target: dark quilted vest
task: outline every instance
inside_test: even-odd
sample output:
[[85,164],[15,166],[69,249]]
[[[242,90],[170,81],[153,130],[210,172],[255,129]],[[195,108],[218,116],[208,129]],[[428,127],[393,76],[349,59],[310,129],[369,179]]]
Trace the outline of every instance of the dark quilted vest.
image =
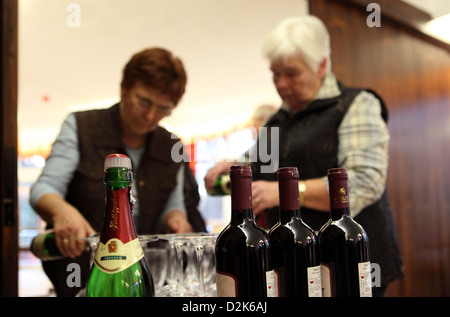
[[[105,186],[103,182],[104,171],[103,167],[106,156],[113,153],[121,153],[126,154],[120,135],[119,108],[117,104],[113,108],[80,112],[76,113],[80,154],[80,162],[69,188],[66,200],[79,209],[96,231],[101,229],[104,212]],[[171,139],[171,134],[166,130],[160,127],[148,135],[146,149],[141,159],[140,166],[133,171],[139,199],[140,210],[138,219],[142,233],[156,233],[157,223],[170,194],[176,185],[176,175],[180,164],[173,161],[170,154],[172,147],[179,139]]]

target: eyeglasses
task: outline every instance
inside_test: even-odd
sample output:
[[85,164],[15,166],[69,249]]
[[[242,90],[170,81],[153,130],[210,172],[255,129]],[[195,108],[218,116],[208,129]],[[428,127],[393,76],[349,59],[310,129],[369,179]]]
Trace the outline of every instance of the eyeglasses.
[[138,109],[143,112],[147,112],[154,108],[155,114],[159,116],[163,116],[168,115],[170,114],[174,107],[173,105],[156,105],[150,100],[136,95],[132,95],[131,98],[131,103]]

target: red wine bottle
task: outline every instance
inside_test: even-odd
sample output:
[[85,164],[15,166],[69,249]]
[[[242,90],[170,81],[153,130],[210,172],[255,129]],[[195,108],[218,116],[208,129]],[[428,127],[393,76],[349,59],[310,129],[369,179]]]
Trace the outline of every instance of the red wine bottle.
[[330,206],[330,220],[320,229],[319,236],[322,288],[324,297],[372,297],[372,292],[371,285],[372,281],[371,276],[371,270],[369,256],[369,241],[366,233],[361,225],[351,218],[350,214],[348,188],[348,176],[346,168],[336,168],[328,170]]
[[86,291],[86,297],[147,297],[154,296],[154,285],[150,271],[137,235],[132,215],[132,207],[131,186],[132,180],[131,161],[127,156],[120,154],[113,154],[106,157],[105,164],[106,204],[104,220],[99,242],[94,261],[87,284]]
[[278,177],[279,197],[280,204],[279,209],[279,220],[269,232],[270,258],[270,266],[274,271],[276,292],[279,297],[322,297],[320,264],[319,257],[319,246],[317,238],[313,230],[306,224],[302,221],[299,200],[299,194],[298,183],[299,175],[296,167],[286,167],[279,169],[277,173]]
[[231,218],[230,222],[219,235],[217,239],[215,248],[216,266],[216,284],[218,297],[265,297],[269,294],[266,279],[270,275],[268,263],[269,259],[269,243],[266,232],[261,228],[255,224],[253,217],[252,200],[252,174],[250,166],[241,166],[237,165],[230,168],[231,188]]

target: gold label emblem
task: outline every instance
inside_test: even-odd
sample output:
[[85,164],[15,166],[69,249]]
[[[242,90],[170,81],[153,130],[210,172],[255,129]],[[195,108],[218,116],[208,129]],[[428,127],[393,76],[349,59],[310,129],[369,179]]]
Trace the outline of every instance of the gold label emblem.
[[114,241],[111,241],[108,245],[108,252],[111,253],[116,253],[118,249],[118,245],[116,241],[112,240]]

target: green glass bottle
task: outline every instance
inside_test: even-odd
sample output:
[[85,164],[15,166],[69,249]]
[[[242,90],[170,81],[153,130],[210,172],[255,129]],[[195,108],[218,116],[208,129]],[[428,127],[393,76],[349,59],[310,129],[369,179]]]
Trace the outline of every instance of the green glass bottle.
[[210,194],[210,195],[215,196],[221,196],[230,195],[231,193],[231,184],[230,175],[228,174],[221,174],[217,179],[214,185]]
[[106,203],[104,222],[100,235],[100,239],[86,289],[86,297],[149,297],[154,296],[154,286],[152,277],[137,235],[132,215],[132,205],[131,188],[132,178],[131,161],[127,156],[120,154],[113,154],[106,157],[105,164]]
[[30,246],[30,251],[37,257],[44,261],[60,259],[64,258],[60,252],[56,244],[54,233],[53,231],[46,231],[39,234],[35,237],[33,239]]

